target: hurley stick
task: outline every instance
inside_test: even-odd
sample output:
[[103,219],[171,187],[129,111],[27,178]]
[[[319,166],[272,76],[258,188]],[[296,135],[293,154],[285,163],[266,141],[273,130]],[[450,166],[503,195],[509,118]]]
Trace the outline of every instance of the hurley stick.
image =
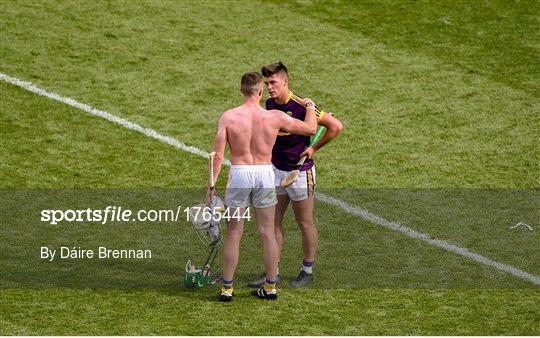
[[[288,176],[281,181],[280,186],[283,187],[287,187],[291,185],[295,182],[298,177],[301,166],[303,165],[307,157],[307,155],[303,155],[297,163],[294,170],[290,172]],[[319,126],[317,131],[315,135],[311,141],[309,145],[309,147],[313,146],[320,138],[321,136],[324,132],[326,128],[323,126]]]

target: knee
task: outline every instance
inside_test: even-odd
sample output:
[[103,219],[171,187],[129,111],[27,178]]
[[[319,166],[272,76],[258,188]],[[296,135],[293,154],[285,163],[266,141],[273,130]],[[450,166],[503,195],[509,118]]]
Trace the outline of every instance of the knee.
[[313,221],[309,220],[297,220],[297,223],[299,227],[302,231],[307,230],[317,230],[315,226]]
[[259,234],[261,238],[262,241],[265,242],[272,239],[275,239],[275,234],[273,228],[264,228],[259,230]]

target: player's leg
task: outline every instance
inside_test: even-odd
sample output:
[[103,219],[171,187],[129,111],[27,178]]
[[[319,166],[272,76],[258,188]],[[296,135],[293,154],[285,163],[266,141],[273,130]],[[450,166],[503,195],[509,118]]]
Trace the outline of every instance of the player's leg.
[[298,276],[291,282],[291,286],[298,288],[308,285],[313,279],[313,267],[318,244],[318,240],[319,236],[313,220],[313,211],[314,197],[313,196],[301,201],[293,201],[292,204],[295,215],[296,222],[297,222],[301,231],[302,239],[303,260],[301,270]]
[[276,285],[279,255],[274,229],[275,206],[270,207],[262,208],[256,208],[257,228],[262,241],[263,257],[266,273],[265,284],[258,290],[252,293],[260,298],[271,299],[277,299]]
[[[239,260],[239,255],[240,241],[243,233],[244,225],[244,218],[238,218],[230,217],[227,223],[228,227],[227,234],[225,239],[222,258],[223,262],[223,284],[220,296],[220,300],[225,301],[231,301],[233,292],[233,283],[234,273]],[[225,195],[225,203],[229,215],[239,215],[243,215],[247,207],[249,207],[250,191],[244,187],[249,186],[249,179],[243,167],[232,165],[229,174],[229,178]]]
[[[289,206],[290,202],[288,195],[277,195],[277,200],[278,202],[275,209],[275,214],[274,225],[275,223],[274,231],[278,248],[278,267],[276,279],[277,284],[281,283],[280,282],[280,271],[279,273],[280,258],[283,246],[284,241],[283,218],[287,208]],[[249,282],[248,285],[249,287],[258,288],[264,284],[266,277],[266,271],[257,278]]]
[[[290,203],[290,199],[288,195],[277,195],[278,204],[276,205],[275,216],[275,222],[274,220],[275,227],[274,232],[275,230],[276,239],[278,247],[279,256],[280,256],[283,248],[284,239],[283,218],[286,211]],[[278,273],[279,275],[279,270]]]
[[291,188],[291,192],[296,197],[291,199],[293,200],[292,204],[296,222],[301,230],[303,259],[301,270],[299,274],[291,284],[294,287],[301,287],[305,286],[313,280],[313,266],[318,245],[318,241],[319,237],[317,228],[315,226],[313,217],[314,201],[315,173],[314,166],[306,171],[301,172],[297,181]]
[[[244,221],[242,218],[238,219],[232,217],[228,222],[227,229],[227,233],[223,249],[223,279],[228,280],[232,280],[234,275],[235,270],[239,260],[239,255],[240,241],[243,233],[244,225],[243,226]],[[240,214],[243,214],[245,208],[240,208]],[[231,214],[234,209],[230,209]]]
[[277,264],[279,256],[278,248],[274,230],[274,207],[269,207],[267,208],[256,208],[257,226],[259,234],[260,235],[263,247],[263,257],[266,270],[265,269],[267,278],[275,281],[277,273]]
[[251,293],[259,298],[273,300],[277,299],[277,293],[276,288],[278,268],[279,254],[274,227],[275,229],[275,212],[276,204],[278,203],[274,183],[275,176],[271,166],[262,170],[255,175],[257,188],[253,190],[253,196],[252,203],[256,212],[256,216],[257,228],[262,241],[263,250],[263,254],[266,276],[263,286]]
[[302,248],[304,261],[314,262],[318,243],[318,231],[315,226],[313,218],[314,196],[312,196],[302,201],[293,201],[292,204],[295,216],[295,219],[301,231],[302,237]]
[[[222,257],[223,263],[223,283],[222,292],[219,298],[223,301],[228,301],[232,299],[234,273],[239,260],[239,255],[240,241],[243,233],[244,225],[244,221],[241,217],[240,219],[231,218],[228,222],[227,233],[224,244]],[[243,215],[245,208],[240,208],[240,215]],[[234,209],[231,208],[229,211],[234,214]]]
[[[278,247],[278,256],[281,256],[281,251],[283,246],[284,236],[284,232],[282,224],[283,217],[288,206],[290,202],[287,191],[286,192],[285,188],[279,187],[279,183],[282,178],[286,176],[288,172],[282,171],[275,168],[274,169],[275,178],[274,183],[276,186],[277,203],[275,211],[275,219],[274,223],[275,225],[274,229],[277,243]],[[257,278],[249,282],[248,285],[250,287],[257,288],[261,287],[264,283],[266,278],[266,271]],[[279,257],[278,258],[278,273],[276,279],[277,284],[281,283],[280,282],[279,267]]]
[[[279,185],[279,182],[290,173],[289,172],[280,170],[274,167],[274,168],[277,202],[275,216],[275,230],[276,240],[278,245],[279,257],[281,257],[281,253],[283,248],[284,239],[285,233],[284,235],[283,218],[285,213],[290,203],[290,199],[287,190]],[[278,276],[277,278],[279,282],[279,277],[280,259],[278,259]]]

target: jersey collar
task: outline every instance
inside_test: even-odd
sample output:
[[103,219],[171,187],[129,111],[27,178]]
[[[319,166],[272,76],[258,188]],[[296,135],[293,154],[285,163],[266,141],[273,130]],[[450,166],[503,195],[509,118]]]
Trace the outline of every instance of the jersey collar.
[[293,95],[292,91],[289,91],[288,97],[286,99],[284,103],[285,105],[288,104],[288,103],[293,96]]

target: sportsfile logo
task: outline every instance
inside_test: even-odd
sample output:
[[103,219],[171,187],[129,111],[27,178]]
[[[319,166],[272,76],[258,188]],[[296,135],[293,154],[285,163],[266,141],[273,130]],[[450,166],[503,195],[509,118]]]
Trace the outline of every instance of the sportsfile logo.
[[60,223],[86,222],[99,223],[103,225],[109,222],[177,222],[182,214],[183,207],[179,206],[175,209],[153,209],[147,210],[141,209],[135,212],[128,208],[124,208],[120,206],[108,206],[103,209],[69,209],[65,210],[57,209],[45,209],[41,210],[41,222],[46,222],[52,225],[56,225]]

